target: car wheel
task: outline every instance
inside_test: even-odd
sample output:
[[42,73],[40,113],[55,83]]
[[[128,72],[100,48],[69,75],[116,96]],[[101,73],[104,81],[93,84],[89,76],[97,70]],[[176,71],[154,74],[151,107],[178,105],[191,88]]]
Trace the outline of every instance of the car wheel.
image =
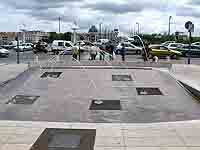
[[172,59],[178,59],[178,55],[176,54],[175,53],[172,57]]
[[141,50],[137,50],[136,53],[136,54],[140,55],[141,54]]
[[119,55],[120,54],[120,50],[117,50],[116,53],[116,55]]
[[189,53],[185,53],[185,56],[188,57],[190,56]]

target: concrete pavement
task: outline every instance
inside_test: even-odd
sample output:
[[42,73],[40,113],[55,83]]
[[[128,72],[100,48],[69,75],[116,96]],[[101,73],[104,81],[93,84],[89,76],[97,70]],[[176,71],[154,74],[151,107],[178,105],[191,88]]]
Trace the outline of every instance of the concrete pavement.
[[[46,121],[77,122],[81,122],[120,123],[144,123],[159,122],[178,121],[200,119],[200,104],[184,90],[179,85],[171,76],[154,70],[139,69],[63,69],[37,70],[31,73],[27,73],[28,78],[21,80],[16,83],[10,84],[13,88],[9,89],[5,87],[1,89],[0,116],[0,120],[13,120],[36,121]],[[112,110],[110,109],[105,111],[99,110],[89,110],[90,106],[93,99],[121,101],[121,110]],[[36,102],[31,105],[7,104],[8,101],[17,95],[27,95],[40,96]],[[138,95],[136,88],[141,88],[143,87],[149,88],[151,87],[160,89],[163,95]],[[61,76],[57,79],[51,78],[39,78],[45,71],[62,72]],[[134,81],[112,81],[112,75],[130,75]]]
[[15,78],[24,72],[28,69],[28,65],[26,64],[1,64],[0,67],[0,86],[2,86],[12,80],[17,79]]
[[[200,141],[199,143],[200,135],[200,121],[176,122],[167,123],[145,124],[125,124],[127,123],[120,124],[116,123],[110,124],[82,123],[77,123],[47,122],[31,122],[9,121],[0,121],[0,150],[29,150],[34,144],[46,128],[51,129],[51,128],[80,130],[89,129],[96,130],[96,134],[94,144],[94,150],[200,150]],[[46,142],[43,142],[43,147],[48,147],[49,141],[50,140],[46,140]],[[61,140],[57,145],[58,147],[63,145]],[[48,150],[43,148],[42,150]]]

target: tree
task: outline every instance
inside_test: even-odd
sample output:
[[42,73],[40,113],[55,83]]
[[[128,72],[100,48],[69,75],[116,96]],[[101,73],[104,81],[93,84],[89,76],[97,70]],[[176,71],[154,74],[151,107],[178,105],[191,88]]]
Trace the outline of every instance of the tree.
[[70,41],[71,41],[72,35],[72,33],[71,32],[67,32],[63,34],[63,40]]
[[94,24],[89,30],[88,32],[90,33],[93,32],[98,32],[98,30]]

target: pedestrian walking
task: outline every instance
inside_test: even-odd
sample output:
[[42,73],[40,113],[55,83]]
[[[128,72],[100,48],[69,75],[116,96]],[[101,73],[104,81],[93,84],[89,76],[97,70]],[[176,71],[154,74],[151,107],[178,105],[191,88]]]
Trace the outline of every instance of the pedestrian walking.
[[143,49],[142,55],[144,62],[148,61],[149,55],[150,53],[149,46],[146,42],[145,45]]
[[107,49],[107,50],[109,54],[110,61],[113,60],[114,60],[113,54],[114,52],[114,46],[110,40],[109,42],[106,49]]
[[103,44],[100,46],[100,53],[99,51],[100,55],[100,61],[103,60],[104,62],[105,58],[106,47],[105,43],[101,43]]
[[77,55],[78,57],[79,50],[77,46],[74,46],[72,49],[72,56],[73,60],[77,60]]
[[90,48],[90,56],[91,60],[96,60],[96,57],[98,53],[97,47],[93,46]]
[[125,57],[126,53],[125,44],[123,43],[120,45],[122,46],[121,51],[122,61],[125,61]]

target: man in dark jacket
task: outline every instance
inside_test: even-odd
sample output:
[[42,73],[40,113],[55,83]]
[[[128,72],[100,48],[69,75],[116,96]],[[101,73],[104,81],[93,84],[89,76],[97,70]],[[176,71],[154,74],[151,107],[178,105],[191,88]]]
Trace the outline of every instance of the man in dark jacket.
[[121,51],[122,61],[125,61],[125,57],[126,53],[125,44],[123,43],[120,45],[122,46]]
[[106,49],[109,54],[110,60],[111,60],[115,59],[113,58],[114,46],[110,40],[106,48]]

